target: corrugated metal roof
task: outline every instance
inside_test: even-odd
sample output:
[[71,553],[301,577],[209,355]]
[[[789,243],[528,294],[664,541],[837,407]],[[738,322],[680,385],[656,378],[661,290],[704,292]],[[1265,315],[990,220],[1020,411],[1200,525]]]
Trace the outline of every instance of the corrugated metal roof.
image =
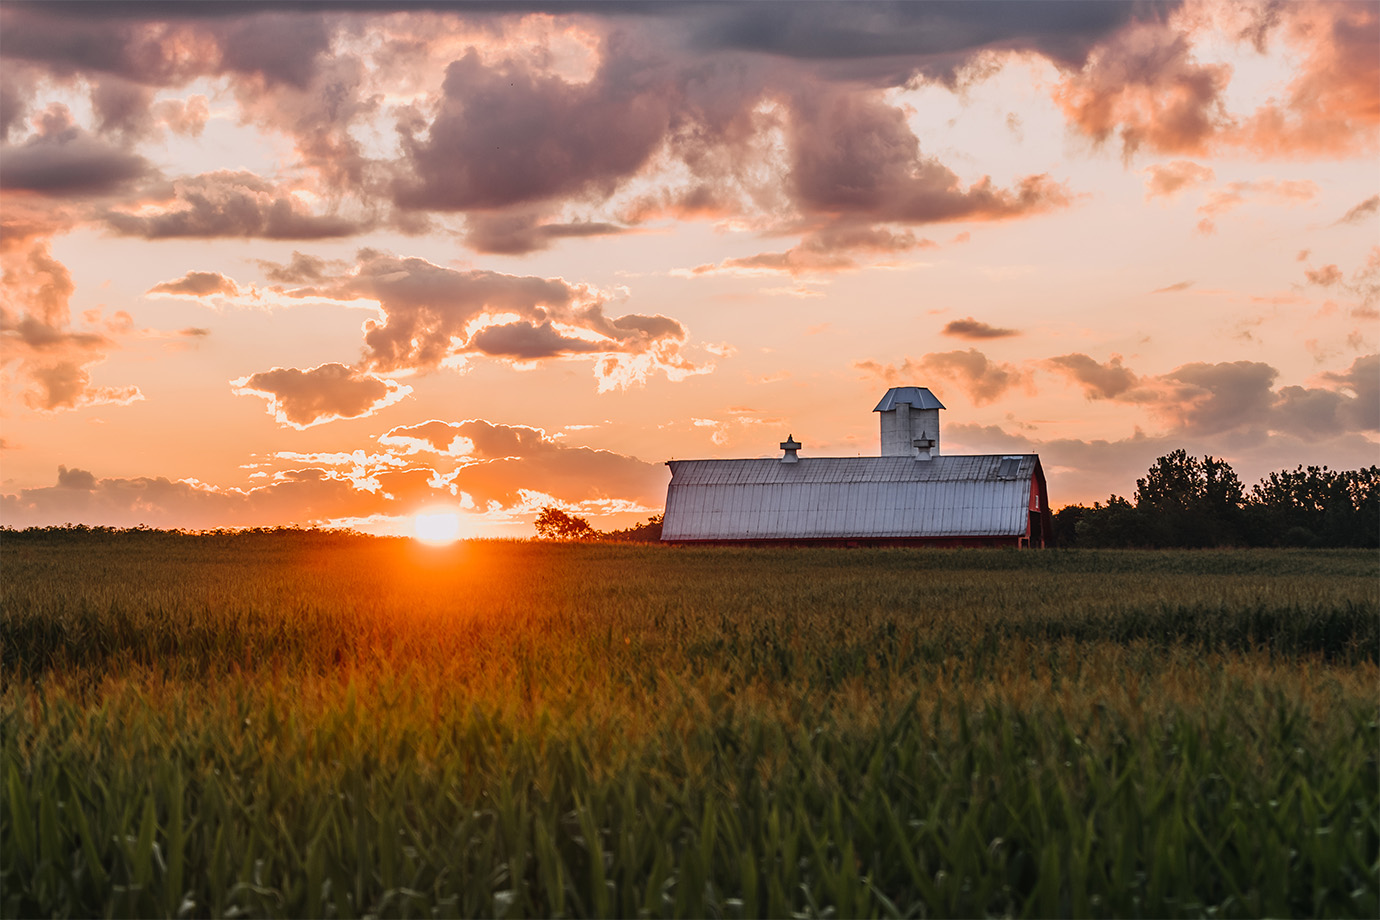
[[943,405],[927,387],[896,387],[889,389],[877,406],[873,411],[889,411],[895,409],[900,403],[909,403],[913,409],[945,409]]
[[716,540],[1019,535],[1026,531],[1031,477],[1038,461],[1037,455],[1021,455],[1013,478],[1001,477],[1003,456],[941,456],[926,461],[900,457],[854,458],[803,458],[791,465],[773,459],[672,461],[663,531],[663,540]]

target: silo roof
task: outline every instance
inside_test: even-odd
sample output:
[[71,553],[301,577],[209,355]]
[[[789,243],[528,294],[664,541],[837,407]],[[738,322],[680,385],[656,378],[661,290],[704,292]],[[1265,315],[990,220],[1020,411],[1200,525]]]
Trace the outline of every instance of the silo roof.
[[914,409],[944,409],[944,406],[927,387],[891,387],[873,411],[889,411],[895,409],[900,403],[909,403]]

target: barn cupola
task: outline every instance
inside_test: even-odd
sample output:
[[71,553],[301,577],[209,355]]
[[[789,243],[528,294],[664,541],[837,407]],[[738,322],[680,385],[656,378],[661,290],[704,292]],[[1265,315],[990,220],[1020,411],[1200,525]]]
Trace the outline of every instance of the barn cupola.
[[890,388],[874,410],[880,414],[881,456],[906,456],[918,460],[927,460],[940,454],[939,410],[946,408],[927,388],[910,386]]

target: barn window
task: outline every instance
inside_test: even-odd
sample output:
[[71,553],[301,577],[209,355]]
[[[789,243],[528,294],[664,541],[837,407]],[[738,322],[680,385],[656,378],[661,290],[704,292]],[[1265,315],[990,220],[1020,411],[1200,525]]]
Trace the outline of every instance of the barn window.
[[1019,457],[1003,457],[997,474],[999,479],[1008,480],[1015,479],[1021,458]]

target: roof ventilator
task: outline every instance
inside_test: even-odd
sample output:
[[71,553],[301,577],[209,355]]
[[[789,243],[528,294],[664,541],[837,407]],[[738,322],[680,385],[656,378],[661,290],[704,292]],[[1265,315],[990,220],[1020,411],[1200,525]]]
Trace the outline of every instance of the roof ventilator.
[[912,445],[915,449],[914,460],[929,460],[932,458],[935,446],[935,439],[929,437],[927,432],[922,431],[919,437],[912,440]]
[[796,463],[800,460],[797,455],[802,446],[802,444],[794,440],[793,435],[788,434],[788,438],[786,442],[781,442],[779,446],[785,452],[780,462],[790,464]]

